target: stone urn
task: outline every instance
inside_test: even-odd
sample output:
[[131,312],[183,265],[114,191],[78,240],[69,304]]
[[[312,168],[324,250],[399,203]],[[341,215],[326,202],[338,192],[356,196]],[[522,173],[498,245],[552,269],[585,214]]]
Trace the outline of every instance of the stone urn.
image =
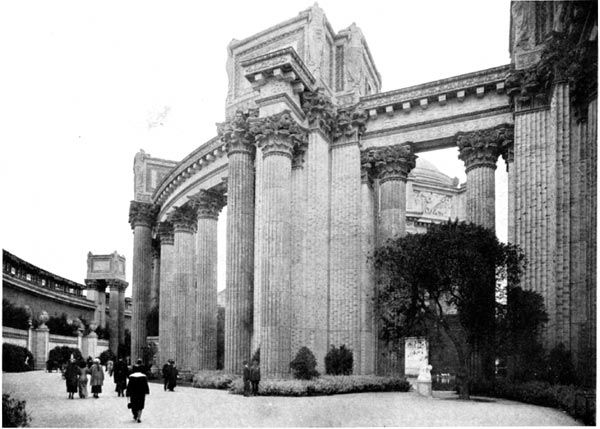
[[39,314],[38,319],[40,323],[39,329],[40,328],[47,328],[46,323],[49,319],[49,315],[48,315],[47,311],[43,311]]

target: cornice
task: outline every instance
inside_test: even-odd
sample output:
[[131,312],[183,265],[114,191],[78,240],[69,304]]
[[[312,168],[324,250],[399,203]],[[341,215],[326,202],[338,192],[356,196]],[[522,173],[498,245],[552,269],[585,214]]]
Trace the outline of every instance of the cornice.
[[454,95],[457,91],[466,91],[477,87],[488,86],[496,90],[498,89],[495,84],[504,82],[510,70],[510,65],[505,65],[497,67],[426,83],[405,88],[361,97],[359,104],[360,108],[368,110],[387,107],[408,102],[417,102],[422,99],[431,97],[435,101],[439,95],[448,94],[449,98]]

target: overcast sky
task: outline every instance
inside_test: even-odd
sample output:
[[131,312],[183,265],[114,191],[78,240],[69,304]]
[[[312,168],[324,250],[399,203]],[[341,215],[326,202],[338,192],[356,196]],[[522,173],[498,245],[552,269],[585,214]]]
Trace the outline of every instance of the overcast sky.
[[[2,247],[36,266],[83,284],[88,250],[98,255],[116,251],[127,258],[127,278],[131,285],[133,237],[128,220],[129,201],[133,198],[133,157],[142,148],[152,156],[178,161],[216,134],[216,123],[224,120],[224,104],[227,90],[226,47],[233,38],[242,39],[292,17],[313,4],[309,1],[94,1],[0,1],[0,152],[2,193]],[[318,2],[336,32],[355,22],[362,30],[382,78],[383,92],[509,63],[509,0],[464,1],[446,0],[372,0],[368,1],[324,0]],[[446,174],[464,179],[464,168],[453,153],[423,155]],[[499,214],[498,237],[506,239],[505,215]],[[500,184],[506,179],[502,160],[497,173]],[[224,285],[224,269],[221,263],[219,284]],[[505,195],[499,195],[499,206],[505,205]],[[224,246],[220,246],[220,262],[224,256]]]

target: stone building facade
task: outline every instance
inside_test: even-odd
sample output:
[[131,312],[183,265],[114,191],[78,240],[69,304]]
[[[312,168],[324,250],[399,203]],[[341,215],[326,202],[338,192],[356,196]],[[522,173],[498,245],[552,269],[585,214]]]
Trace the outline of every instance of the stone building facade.
[[[525,287],[542,293],[551,319],[543,335],[548,348],[562,341],[577,357],[580,370],[595,352],[596,224],[596,65],[590,62],[597,50],[595,8],[586,2],[514,2],[511,6],[511,64],[383,93],[379,74],[362,33],[355,24],[335,34],[321,9],[316,5],[289,20],[246,39],[229,44],[227,69],[229,80],[225,121],[218,126],[218,135],[175,164],[139,153],[134,161],[135,193],[129,220],[134,231],[132,357],[140,357],[145,338],[144,319],[158,288],[161,356],[174,357],[183,371],[216,368],[216,229],[218,213],[228,204],[226,289],[225,370],[236,372],[259,346],[262,372],[268,377],[288,376],[290,360],[302,345],[312,349],[320,365],[329,347],[344,344],[354,351],[354,373],[402,372],[395,355],[377,342],[377,318],[371,301],[376,291],[369,255],[385,239],[422,230],[427,222],[443,220],[448,213],[493,229],[496,217],[494,172],[499,158],[504,158],[509,177],[509,240],[522,246],[530,261],[524,280]],[[466,186],[446,182],[428,183],[426,176],[412,175],[419,152],[457,146],[467,174]],[[149,182],[151,164],[162,179]]]

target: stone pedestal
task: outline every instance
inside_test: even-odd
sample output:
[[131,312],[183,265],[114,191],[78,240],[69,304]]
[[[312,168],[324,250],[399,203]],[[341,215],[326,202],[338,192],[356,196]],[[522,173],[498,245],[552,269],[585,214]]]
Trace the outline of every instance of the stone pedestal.
[[35,370],[42,370],[46,368],[46,362],[48,358],[49,352],[49,331],[48,327],[44,323],[34,330],[35,339],[34,344],[34,348],[32,352],[34,356],[34,366]]

